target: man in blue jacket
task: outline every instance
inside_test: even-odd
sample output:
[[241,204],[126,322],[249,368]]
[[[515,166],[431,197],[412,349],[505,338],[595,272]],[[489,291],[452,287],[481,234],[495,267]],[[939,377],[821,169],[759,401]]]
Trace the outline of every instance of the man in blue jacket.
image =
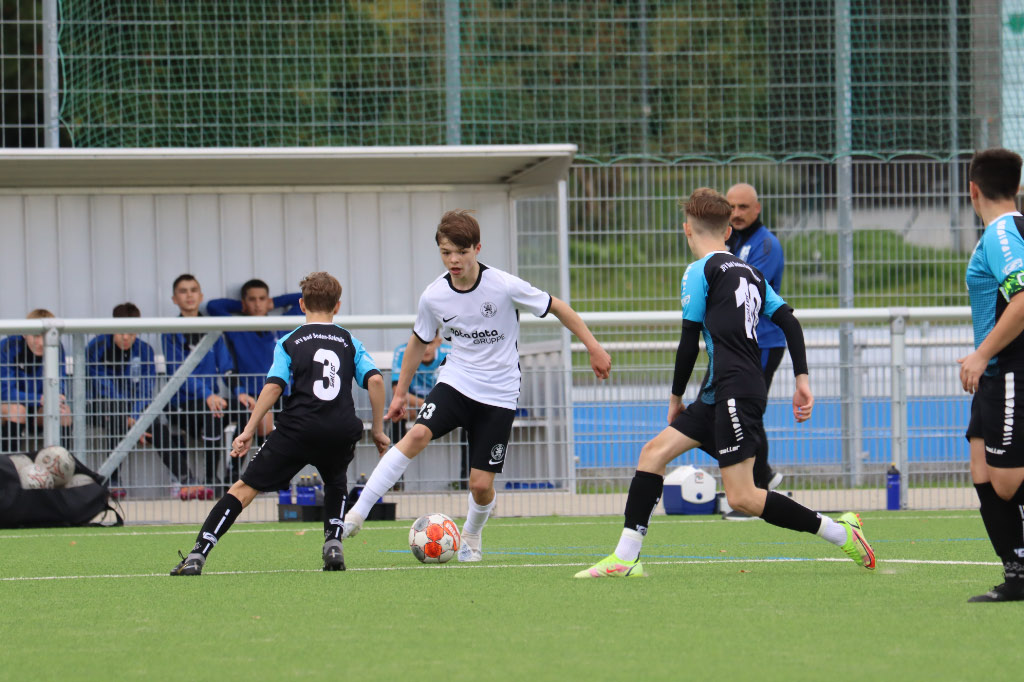
[[[246,423],[266,380],[266,375],[273,363],[276,342],[288,331],[228,331],[223,335],[235,369],[235,381],[232,391],[237,404],[231,406],[231,412],[237,415],[240,427]],[[241,286],[241,299],[222,298],[210,300],[205,309],[210,316],[227,316],[239,314],[250,316],[265,316],[275,309],[283,309],[285,315],[302,315],[298,302],[301,297],[299,293],[284,294],[271,298],[268,285],[260,279],[251,279]],[[268,411],[258,428],[256,436],[263,438],[273,429],[273,412]]]
[[[729,188],[726,198],[732,207],[730,222],[732,233],[726,243],[731,253],[758,269],[776,292],[780,292],[784,267],[784,256],[780,242],[761,221],[761,207],[755,187],[746,183],[738,183]],[[770,389],[773,377],[785,352],[786,342],[783,332],[766,316],[761,316],[756,329],[757,342],[761,350],[761,362],[766,388]],[[759,488],[774,489],[781,483],[782,476],[773,471],[767,460],[767,452],[762,456],[755,457],[754,474],[755,483]]]
[[[106,448],[111,451],[135,423],[148,406],[156,390],[155,354],[151,346],[137,337],[135,333],[98,334],[86,347],[86,373],[89,378],[88,393],[93,420],[103,428],[107,436]],[[182,447],[180,436],[169,428],[166,417],[160,416],[140,438],[141,445],[152,443],[179,486],[180,499],[211,499],[214,490],[199,486],[188,465],[187,454]],[[113,318],[141,317],[140,309],[134,304],[126,301],[113,308]],[[111,494],[120,499],[127,493],[120,485],[119,471],[115,470],[110,476]]]
[[[169,414],[173,428],[183,429],[200,442],[205,456],[206,484],[217,485],[217,468],[221,458],[226,458],[228,443],[224,441],[225,412],[229,402],[219,394],[219,378],[234,372],[230,357],[223,338],[218,338],[212,348],[200,361],[169,403]],[[186,333],[166,333],[160,336],[168,373],[173,374],[204,336],[202,332]],[[182,274],[174,280],[172,300],[179,308],[181,317],[199,317],[203,295],[199,283],[192,274]],[[234,460],[229,463],[226,479],[237,480],[239,463]]]

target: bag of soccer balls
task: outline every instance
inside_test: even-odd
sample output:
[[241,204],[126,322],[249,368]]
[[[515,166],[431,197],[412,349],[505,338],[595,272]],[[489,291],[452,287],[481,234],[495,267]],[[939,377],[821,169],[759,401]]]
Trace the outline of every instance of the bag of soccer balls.
[[12,455],[11,459],[18,472],[22,488],[27,489],[51,489],[83,485],[91,480],[87,476],[79,475],[88,481],[76,481],[72,483],[76,465],[73,456],[64,448],[60,446],[46,446],[35,455],[34,461],[26,455]]
[[461,537],[454,521],[442,513],[433,513],[418,518],[413,524],[410,530],[409,539],[410,548],[413,554],[421,563],[445,563],[452,559],[458,551],[461,541]]

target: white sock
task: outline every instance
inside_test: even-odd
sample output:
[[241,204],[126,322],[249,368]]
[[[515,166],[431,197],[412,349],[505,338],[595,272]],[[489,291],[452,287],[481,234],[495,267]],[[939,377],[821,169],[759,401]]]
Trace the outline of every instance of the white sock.
[[638,559],[645,536],[635,529],[624,528],[617,546],[614,552],[615,556],[621,560],[626,561],[635,561]]
[[476,503],[471,494],[470,494],[466,521],[463,527],[462,534],[479,534],[486,523],[493,508],[495,503],[494,499],[488,504],[483,506]]
[[383,455],[367,481],[352,511],[365,519],[374,505],[384,494],[388,492],[404,473],[412,461],[394,446]]
[[846,542],[847,536],[845,527],[837,523],[825,515],[821,515],[822,520],[821,525],[816,534],[821,537],[838,546],[842,546]]

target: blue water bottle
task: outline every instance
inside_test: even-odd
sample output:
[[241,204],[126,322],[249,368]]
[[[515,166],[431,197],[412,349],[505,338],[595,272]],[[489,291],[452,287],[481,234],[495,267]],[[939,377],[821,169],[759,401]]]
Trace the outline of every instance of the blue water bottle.
[[901,510],[900,497],[901,489],[900,472],[893,463],[886,474],[887,510]]

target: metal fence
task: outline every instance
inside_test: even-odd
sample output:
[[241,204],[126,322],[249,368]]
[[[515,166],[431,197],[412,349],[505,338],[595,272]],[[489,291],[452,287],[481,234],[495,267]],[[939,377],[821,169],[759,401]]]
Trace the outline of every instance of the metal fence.
[[581,149],[568,186],[572,299],[584,310],[658,310],[674,306],[679,270],[688,260],[675,203],[702,183],[723,190],[736,181],[750,182],[760,191],[766,224],[781,238],[788,263],[782,294],[799,307],[965,305],[962,267],[979,231],[966,196],[965,163],[975,147],[1024,144],[1019,85],[1024,79],[1024,0],[968,0],[890,3],[808,0],[617,2],[446,0],[325,3],[236,0],[217,3],[5,1],[0,53],[3,64],[3,146],[282,146],[573,142]]
[[981,227],[970,206],[966,180],[967,160],[939,161],[919,158],[894,160],[854,159],[848,169],[851,209],[846,216],[841,212],[840,169],[837,164],[817,161],[707,163],[576,165],[571,168],[569,187],[570,263],[573,301],[584,310],[665,310],[677,305],[680,273],[692,259],[682,234],[678,202],[700,185],[725,191],[736,182],[750,183],[758,190],[763,222],[777,235],[787,262],[780,293],[796,307],[927,306],[967,305],[963,276],[967,255],[976,243]]
[[[383,0],[350,2],[229,0],[213,3],[94,2],[45,0],[20,4],[22,29],[38,42],[41,74],[48,68],[63,77],[58,124],[72,145],[85,147],[478,144],[573,142],[591,160],[767,157],[778,160],[805,154],[827,159],[863,152],[889,157],[914,151],[951,156],[984,140],[995,141],[1017,121],[1012,90],[1023,69],[1016,56],[1017,2],[962,0],[881,3],[858,0],[766,0],[731,4],[708,0],[594,0],[584,3],[562,0]],[[58,51],[46,52],[46,9],[59,14]]]
[[[776,374],[765,419],[773,466],[786,477],[780,489],[818,510],[886,508],[885,473],[894,463],[902,475],[901,505],[915,510],[974,506],[964,431],[970,402],[960,389],[955,359],[973,347],[966,308],[916,309],[808,310],[799,312],[805,326],[816,409],[810,423],[794,424],[790,405],[793,383],[788,359]],[[59,320],[4,322],[2,328],[15,342],[25,335],[44,334],[43,354],[2,365],[6,413],[15,374],[34,374],[43,403],[28,404],[28,424],[4,420],[3,450],[27,453],[44,444],[61,442],[88,465],[117,479],[129,523],[200,522],[207,512],[206,488],[218,495],[237,475],[227,455],[230,439],[245,413],[237,408],[214,420],[205,408],[173,400],[190,371],[186,363],[177,373],[160,359],[158,331],[211,332],[209,343],[220,329],[284,328],[290,321],[270,318],[140,319],[128,320]],[[523,391],[506,469],[497,481],[500,513],[507,515],[620,514],[641,445],[664,427],[678,325],[678,313],[588,313],[584,317],[615,358],[612,378],[604,383],[593,377],[579,346],[570,371],[558,339],[522,345]],[[461,435],[453,434],[433,444],[410,467],[399,490],[388,495],[402,518],[438,510],[462,515],[467,499]],[[89,362],[87,349],[97,334],[142,330],[140,337],[156,350],[150,363]],[[407,327],[411,316],[338,319],[358,336],[360,329]],[[371,471],[377,455],[368,437],[359,444],[349,482]],[[854,323],[854,366],[845,368],[840,363],[838,323]],[[277,493],[260,496],[246,517],[251,520],[277,519]],[[717,476],[715,461],[697,449],[680,457],[674,464],[693,464]],[[134,386],[130,399],[102,397],[110,375],[122,376],[123,388]],[[364,391],[354,387],[359,415],[368,423],[369,410]],[[234,377],[216,377],[221,395],[231,398]],[[553,322],[527,317],[524,327],[553,330]],[[856,376],[852,391],[844,393],[841,377],[846,368]],[[376,349],[387,381],[389,349]],[[699,375],[688,386],[684,400],[695,399]]]

